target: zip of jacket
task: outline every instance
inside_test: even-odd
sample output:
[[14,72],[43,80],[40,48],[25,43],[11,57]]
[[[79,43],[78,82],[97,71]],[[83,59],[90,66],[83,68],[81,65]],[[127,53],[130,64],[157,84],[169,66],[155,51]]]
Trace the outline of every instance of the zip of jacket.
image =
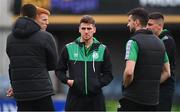
[[88,95],[88,90],[87,77],[88,73],[87,75],[87,56],[86,56],[88,53],[86,55],[85,46],[84,44],[84,50],[83,48],[84,52],[83,55],[84,53],[84,58],[85,62],[84,60],[85,66],[85,74],[83,75],[85,75],[84,79],[85,83],[85,94]]

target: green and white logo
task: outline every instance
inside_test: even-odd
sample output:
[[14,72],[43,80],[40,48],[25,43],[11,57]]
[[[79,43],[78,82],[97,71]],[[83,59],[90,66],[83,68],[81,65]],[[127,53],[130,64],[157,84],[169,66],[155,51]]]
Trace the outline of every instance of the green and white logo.
[[99,54],[95,51],[94,51],[92,56],[94,60],[95,59],[98,59],[99,58]]
[[78,53],[74,53],[74,58],[77,58],[78,57]]

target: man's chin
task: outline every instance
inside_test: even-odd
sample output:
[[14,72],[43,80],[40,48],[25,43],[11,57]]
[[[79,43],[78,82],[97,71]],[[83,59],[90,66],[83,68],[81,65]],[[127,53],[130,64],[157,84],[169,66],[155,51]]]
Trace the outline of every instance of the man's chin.
[[42,28],[41,30],[46,31],[46,28]]
[[89,40],[91,38],[88,36],[84,36],[85,41],[86,40]]

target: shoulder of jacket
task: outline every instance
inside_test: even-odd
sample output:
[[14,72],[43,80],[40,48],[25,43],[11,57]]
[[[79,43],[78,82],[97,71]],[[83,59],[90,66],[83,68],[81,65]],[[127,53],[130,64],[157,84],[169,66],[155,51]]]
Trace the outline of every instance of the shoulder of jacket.
[[75,42],[71,42],[67,44],[64,46],[68,47],[72,45],[73,45],[77,44]]
[[163,41],[169,39],[169,36],[165,35],[166,36],[162,37],[161,41],[162,39]]
[[7,44],[14,36],[11,32],[9,35],[8,33],[7,40]]
[[53,36],[52,35],[52,34],[46,31],[43,31],[41,30],[37,32],[41,35]]
[[7,36],[7,38],[15,37],[14,36],[12,32],[11,31]]
[[107,46],[101,43],[99,46],[104,48],[108,47]]
[[[38,31],[40,32],[36,33],[36,36],[40,36],[40,38],[42,38],[49,40],[49,39],[53,39],[53,35],[50,33],[46,31]],[[43,37],[41,37],[41,36],[42,36]]]

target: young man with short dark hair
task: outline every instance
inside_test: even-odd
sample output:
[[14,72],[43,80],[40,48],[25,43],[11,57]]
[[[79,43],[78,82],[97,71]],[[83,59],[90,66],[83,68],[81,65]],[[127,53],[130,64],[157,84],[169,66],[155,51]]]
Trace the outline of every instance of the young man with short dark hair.
[[[85,15],[81,18],[79,28],[80,37],[78,37],[75,41],[68,44],[64,47],[61,53],[60,59],[56,70],[56,74],[59,79],[65,84],[69,85],[69,89],[66,101],[65,110],[66,111],[105,111],[105,100],[102,89],[103,87],[108,85],[112,80],[113,79],[112,72],[112,66],[110,58],[110,54],[106,46],[101,43],[96,39],[93,36],[96,31],[95,22],[94,18],[88,15]],[[66,71],[68,70],[69,75],[67,77]]]
[[170,33],[167,29],[163,29],[164,25],[164,17],[162,13],[158,12],[154,12],[149,14],[149,20],[147,26],[148,29],[152,30],[154,34],[160,38],[163,42],[165,46],[167,54],[169,59],[170,65],[171,77],[168,78],[165,82],[161,83],[160,87],[159,102],[157,109],[159,111],[171,111],[171,110],[173,99],[175,88],[175,66],[176,50],[176,46],[175,41]]

